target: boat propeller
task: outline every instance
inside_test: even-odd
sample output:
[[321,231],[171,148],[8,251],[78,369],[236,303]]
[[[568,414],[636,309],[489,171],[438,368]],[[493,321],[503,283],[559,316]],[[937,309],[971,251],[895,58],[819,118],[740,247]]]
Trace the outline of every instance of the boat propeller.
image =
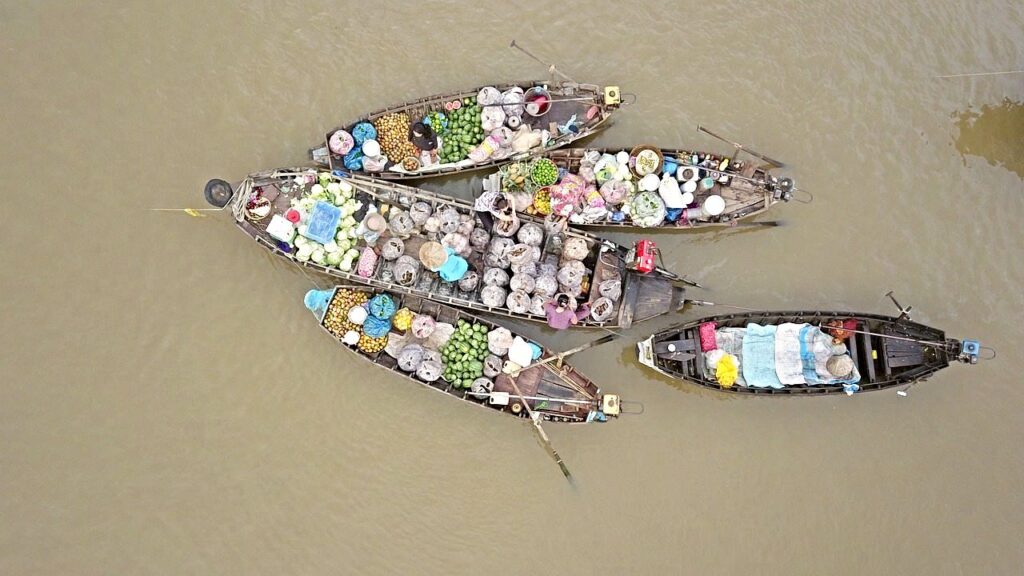
[[208,203],[218,208],[224,208],[231,200],[234,194],[234,191],[229,183],[220,179],[213,179],[207,182],[204,191],[204,195]]

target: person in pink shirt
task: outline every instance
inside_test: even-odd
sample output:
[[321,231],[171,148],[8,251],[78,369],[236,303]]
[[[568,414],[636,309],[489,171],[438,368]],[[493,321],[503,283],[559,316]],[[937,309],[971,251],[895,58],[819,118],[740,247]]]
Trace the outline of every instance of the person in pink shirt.
[[553,299],[544,304],[544,308],[548,325],[557,330],[563,330],[575,325],[581,320],[587,317],[590,311],[589,305],[585,304],[577,308],[575,300],[565,293],[560,293]]

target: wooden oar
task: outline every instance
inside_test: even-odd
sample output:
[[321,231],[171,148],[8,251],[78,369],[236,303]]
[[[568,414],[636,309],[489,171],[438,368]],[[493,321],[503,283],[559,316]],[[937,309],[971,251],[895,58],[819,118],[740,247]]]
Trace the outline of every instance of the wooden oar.
[[785,164],[750,149],[736,142],[727,139],[710,131],[698,124],[697,129],[733,146],[738,150],[741,150],[772,164],[780,168],[785,167]]
[[545,358],[519,369],[516,373],[532,368],[546,364],[556,360],[560,363],[568,356],[593,347],[609,342],[618,338],[616,334],[609,334],[591,342]]
[[780,221],[759,221],[753,222],[733,221],[729,226],[733,228],[748,227],[775,227],[782,226],[783,223]]
[[[533,425],[541,439],[543,444],[560,468],[563,474],[568,481],[572,484],[572,477],[569,470],[560,456],[554,448],[545,432],[539,422],[540,417],[533,412],[529,405],[528,401],[524,400],[522,402]],[[513,389],[520,398],[524,396],[518,387],[515,374],[510,379]]]

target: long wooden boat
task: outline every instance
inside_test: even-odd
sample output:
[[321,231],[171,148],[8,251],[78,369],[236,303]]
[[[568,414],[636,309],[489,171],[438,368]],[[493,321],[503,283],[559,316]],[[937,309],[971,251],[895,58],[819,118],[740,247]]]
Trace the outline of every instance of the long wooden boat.
[[[763,311],[713,316],[679,325],[653,335],[638,344],[638,358],[641,363],[671,377],[721,391],[758,395],[814,395],[887,389],[923,381],[952,362],[977,363],[980,346],[977,341],[948,339],[942,331],[907,319],[873,314],[827,311]],[[737,359],[739,370],[736,382],[730,385],[720,384],[717,372],[709,367],[712,345]],[[852,373],[838,376],[828,372],[829,360],[844,355],[852,360]],[[703,325],[705,333],[703,346],[701,335]],[[843,370],[841,361],[834,365]],[[830,328],[829,323],[843,325]]]
[[[618,87],[568,82],[525,81],[495,84],[431,96],[377,110],[328,132],[323,143],[310,150],[310,158],[320,166],[392,180],[419,179],[456,174],[500,165],[513,160],[567,145],[594,135],[610,126],[611,117],[623,103]],[[506,136],[516,130],[545,131],[545,140],[539,141],[540,133],[536,132],[536,143],[522,134],[519,146],[504,145],[500,152],[476,161],[467,157],[466,150],[485,141],[494,120],[485,126],[480,119],[480,111],[489,108],[500,109],[505,118]],[[381,131],[394,135],[383,154],[387,159],[371,171],[359,161],[361,136],[349,138],[362,131],[357,125],[373,124],[376,136],[370,140],[385,139]],[[520,104],[491,104],[485,95],[483,103],[477,101],[489,88],[502,94],[518,89],[529,96],[531,89],[546,91],[547,103],[539,105],[534,116]],[[439,141],[436,155],[425,154],[411,142],[410,127],[428,117]],[[387,129],[386,125],[395,120],[400,128]],[[469,113],[459,113],[464,107]]]
[[[238,227],[265,249],[296,264],[347,282],[358,282],[397,293],[419,296],[477,311],[535,321],[546,321],[538,296],[551,297],[550,293],[527,295],[530,305],[525,311],[521,300],[498,303],[483,293],[488,289],[487,270],[496,267],[510,267],[508,262],[491,253],[498,239],[479,245],[471,244],[467,258],[470,274],[477,274],[477,286],[442,280],[438,274],[420,266],[410,275],[397,268],[402,259],[392,260],[380,252],[393,236],[395,221],[408,221],[411,211],[458,215],[461,225],[480,224],[472,203],[395,183],[363,177],[353,178],[306,167],[254,173],[234,187],[222,180],[211,180],[206,187],[207,200],[219,208],[229,204]],[[547,232],[541,219],[524,215],[517,239],[505,244],[520,243],[525,227],[536,233],[533,258],[538,280],[544,269],[561,271],[564,262],[562,248],[573,245],[583,252],[578,299],[601,311],[580,321],[579,326],[627,327],[636,322],[673,312],[684,305],[685,279],[661,267],[645,275],[626,266],[627,248],[591,234],[570,229],[560,237]],[[325,262],[302,252],[297,235],[292,243],[274,237],[268,229],[298,202],[310,202],[318,186],[322,198],[324,186],[318,182],[326,182],[328,188],[344,186],[361,207],[345,219],[351,224],[362,219],[371,204],[390,217],[392,227],[381,236],[373,250],[379,257],[371,273],[364,275],[352,267]],[[441,232],[429,232],[424,226],[417,225],[401,237],[405,255],[415,255],[426,241],[443,240]],[[513,269],[496,283],[511,286],[502,297],[508,298],[514,293]],[[364,253],[367,247],[361,238],[353,238],[345,250]],[[253,214],[253,202],[262,203],[260,214]],[[557,291],[566,291],[560,283]]]
[[[584,176],[596,188],[604,192],[591,198],[597,203],[584,201],[569,219],[574,226],[612,228],[646,228],[678,231],[699,228],[736,226],[737,221],[763,213],[776,204],[791,200],[795,189],[792,179],[772,175],[773,165],[756,160],[742,160],[713,153],[679,149],[658,149],[647,145],[629,149],[607,148],[564,148],[545,152],[539,156],[550,160],[561,170],[560,182],[565,182],[565,173],[579,176],[582,164],[593,174],[597,158],[597,178]],[[546,203],[552,189],[534,182],[530,175],[536,159],[528,159],[496,171],[502,189],[508,192],[533,195],[537,200],[526,211],[532,214],[547,213]],[[665,209],[663,196],[656,187],[650,194],[663,204],[658,208],[665,217],[635,218],[635,203],[630,200],[640,192],[641,174],[654,173],[658,179],[668,178],[667,188],[685,203],[685,208],[673,212]],[[645,148],[654,164],[637,171],[637,157]],[[609,180],[621,182],[619,190],[614,192],[614,183],[607,192],[601,187]],[[623,188],[630,190],[623,195]]]
[[[305,302],[323,329],[337,339],[341,345],[361,358],[426,387],[478,406],[482,406],[509,415],[526,419],[530,410],[546,421],[574,423],[601,421],[620,415],[620,401],[618,395],[604,394],[595,383],[568,364],[557,365],[554,361],[544,364],[528,366],[523,369],[507,368],[504,372],[497,368],[509,362],[508,353],[499,355],[484,351],[494,363],[483,369],[482,380],[476,381],[469,387],[436,375],[446,370],[441,354],[448,339],[441,327],[447,325],[450,331],[463,322],[471,325],[482,325],[488,332],[500,328],[498,324],[453,307],[416,296],[396,294],[392,296],[396,309],[407,309],[417,316],[429,316],[436,327],[425,338],[417,338],[409,328],[402,330],[392,326],[385,339],[386,345],[365,339],[365,343],[345,344],[343,330],[361,331],[359,325],[339,323],[337,318],[347,318],[352,306],[351,293],[362,292],[366,298],[385,293],[371,286],[345,286],[323,291],[314,290],[307,294]],[[436,362],[433,376],[427,376],[426,361]],[[543,347],[539,360],[557,354]],[[403,350],[410,353],[403,360]]]

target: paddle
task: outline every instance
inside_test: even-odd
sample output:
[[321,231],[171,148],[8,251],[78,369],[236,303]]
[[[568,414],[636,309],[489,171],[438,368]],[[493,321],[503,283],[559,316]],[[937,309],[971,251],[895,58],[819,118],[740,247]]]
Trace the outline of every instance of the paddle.
[[784,224],[780,221],[761,221],[753,222],[733,221],[729,226],[733,228],[750,227],[778,227]]
[[[549,453],[558,465],[566,479],[572,484],[573,482],[571,474],[569,470],[560,456],[554,448],[545,432],[540,424],[540,415],[533,412],[526,400],[522,400],[522,404],[526,410],[529,417],[543,444]],[[516,382],[516,376],[512,375],[510,379],[513,389],[520,398],[524,396],[520,390]]]
[[743,145],[727,139],[719,135],[714,133],[698,124],[697,129],[733,146],[738,150],[746,151],[749,154],[772,164],[779,168],[785,167],[785,164],[745,147]]

